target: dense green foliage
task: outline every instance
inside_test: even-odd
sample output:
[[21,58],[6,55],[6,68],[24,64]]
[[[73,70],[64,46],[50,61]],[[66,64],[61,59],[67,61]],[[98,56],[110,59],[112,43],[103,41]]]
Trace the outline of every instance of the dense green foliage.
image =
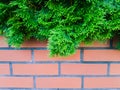
[[[107,39],[109,39],[115,36],[119,36],[120,38],[120,0],[0,0],[0,33],[6,37],[8,39],[8,43],[11,45],[18,47],[26,40],[31,38],[35,38],[39,40],[48,40],[48,48],[50,51],[50,55],[54,56],[55,55],[66,56],[74,53],[81,42],[88,42],[98,40],[103,41]],[[118,46],[120,46],[120,42],[118,42]]]

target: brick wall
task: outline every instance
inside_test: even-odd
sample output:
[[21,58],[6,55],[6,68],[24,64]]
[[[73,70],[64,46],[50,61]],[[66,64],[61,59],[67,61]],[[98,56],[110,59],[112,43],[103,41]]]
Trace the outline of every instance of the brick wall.
[[[113,43],[112,41],[108,41],[104,43],[100,43],[96,42],[95,41],[93,45],[86,46],[83,44],[81,44],[81,48],[79,48],[75,54],[68,57],[60,58],[62,57],[56,57],[52,58],[48,57],[48,51],[46,48],[47,42],[39,42],[34,40],[28,41],[25,42],[20,49],[16,49],[7,45],[3,37],[0,37],[0,90],[40,90],[70,90],[74,87],[74,90],[89,90],[87,89],[95,90],[99,89],[100,90],[104,89],[113,90],[119,89],[120,90],[120,51],[117,50],[112,47]],[[45,88],[53,88],[51,89],[43,89]],[[65,89],[68,88],[70,89]]]

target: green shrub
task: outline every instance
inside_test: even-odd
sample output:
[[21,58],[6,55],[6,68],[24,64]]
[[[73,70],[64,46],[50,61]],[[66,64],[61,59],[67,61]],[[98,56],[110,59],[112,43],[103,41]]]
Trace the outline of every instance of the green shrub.
[[[38,40],[48,40],[48,49],[50,50],[50,54],[51,56],[58,55],[63,56],[67,56],[74,53],[81,42],[90,42],[96,40],[105,41],[103,40],[109,39],[115,36],[120,36],[120,0],[0,0],[0,33],[8,39],[9,46],[10,45],[12,45],[16,47],[20,47],[20,45],[25,41],[23,40],[27,40],[31,38],[35,38]],[[119,45],[120,47],[120,41],[119,43],[118,47]]]

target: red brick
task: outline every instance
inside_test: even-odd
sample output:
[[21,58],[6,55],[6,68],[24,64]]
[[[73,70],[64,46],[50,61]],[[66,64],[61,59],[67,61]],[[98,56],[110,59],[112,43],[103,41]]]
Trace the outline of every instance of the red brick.
[[55,78],[37,78],[36,83],[36,87],[39,88],[81,88],[81,79],[79,78],[57,78],[53,77]]
[[0,64],[0,75],[6,75],[10,74],[9,64]]
[[88,44],[88,45],[84,43],[82,43],[81,42],[80,47],[109,47],[110,45],[109,39],[108,41],[104,42],[102,42],[96,41],[91,44]]
[[18,75],[58,75],[58,65],[56,64],[13,64],[13,74]]
[[85,78],[84,81],[84,88],[120,88],[120,77],[96,77],[98,78],[94,77],[92,78]]
[[97,61],[101,62],[102,61],[120,61],[120,50],[115,50],[109,49],[111,50],[85,50],[84,53],[84,60],[87,61]]
[[110,67],[110,74],[113,75],[120,75],[120,64],[111,64]]
[[0,61],[20,61],[18,62],[26,61],[30,61],[31,59],[31,51],[29,50],[0,50]]
[[8,46],[7,42],[6,42],[4,37],[0,36],[0,47],[8,47]]
[[28,77],[0,77],[0,88],[33,88],[33,79]]
[[34,47],[47,47],[47,41],[39,41],[35,39],[30,39],[32,40],[25,41],[22,45],[21,47],[25,47],[29,48]]
[[34,51],[35,53],[35,61],[80,61],[80,51],[79,50],[73,55],[66,57],[54,57],[50,58],[49,55],[49,54],[48,50],[36,50]]
[[65,75],[105,75],[107,72],[107,65],[103,64],[62,64],[61,69],[61,73]]

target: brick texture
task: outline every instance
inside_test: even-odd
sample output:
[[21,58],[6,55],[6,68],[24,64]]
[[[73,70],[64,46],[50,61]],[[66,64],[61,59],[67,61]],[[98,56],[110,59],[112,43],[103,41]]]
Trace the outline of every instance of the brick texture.
[[18,75],[58,75],[58,65],[56,64],[14,64],[13,67],[13,74]]
[[62,64],[61,67],[61,74],[66,75],[105,75],[107,72],[107,65],[101,64]]
[[33,79],[32,78],[24,77],[0,77],[0,88],[33,88]]
[[116,61],[120,61],[120,50],[85,50],[84,53],[84,60],[87,61],[99,61],[97,62],[106,61],[114,61],[112,62]]
[[109,40],[103,43],[98,42],[96,41],[91,45],[86,45],[83,43],[79,46],[82,46],[76,50],[78,51],[73,55],[66,57],[49,57],[49,52],[47,49],[47,41],[42,42],[34,39],[29,40],[24,42],[20,49],[16,49],[13,47],[8,47],[8,46],[4,38],[5,37],[0,36],[0,90],[59,90],[110,90],[119,90],[120,88],[120,50],[115,49],[115,40],[113,43],[113,47],[110,47],[112,46],[112,42],[111,41],[111,45]]
[[9,75],[10,73],[9,64],[0,64],[0,75]]
[[110,70],[110,74],[113,75],[120,75],[120,64],[111,64]]
[[22,45],[21,47],[25,48],[23,47],[28,48],[29,48],[33,47],[31,48],[36,47],[47,47],[47,41],[38,41],[34,39],[30,39],[32,40],[25,41]]
[[39,88],[59,88],[57,87],[62,88],[81,88],[81,79],[79,78],[37,78],[36,83],[36,87]]
[[19,60],[19,62],[24,61],[30,61],[31,59],[31,51],[29,50],[0,50],[0,61],[14,61],[18,62]]
[[87,88],[120,88],[120,78],[116,77],[106,77],[108,78],[104,77],[100,77],[96,78],[97,77],[93,78],[85,78],[84,83],[84,87]]

